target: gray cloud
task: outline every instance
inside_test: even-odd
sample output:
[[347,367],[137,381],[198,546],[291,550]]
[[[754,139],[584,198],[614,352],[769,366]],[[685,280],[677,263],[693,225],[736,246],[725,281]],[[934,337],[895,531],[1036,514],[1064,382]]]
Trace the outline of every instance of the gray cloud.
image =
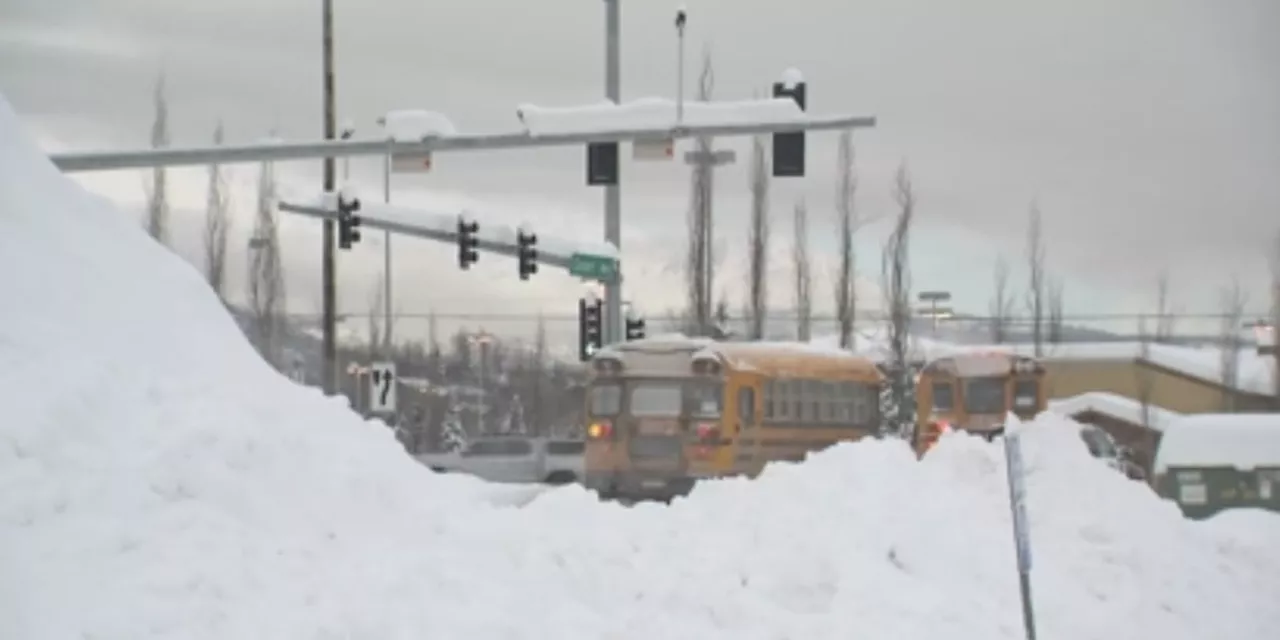
[[[717,67],[717,96],[748,97],[793,64],[806,72],[814,112],[869,112],[880,116],[879,128],[859,134],[860,205],[868,215],[888,212],[891,174],[903,158],[910,162],[920,194],[923,241],[917,259],[917,281],[949,285],[983,309],[992,252],[1021,256],[1026,206],[1035,197],[1044,211],[1053,268],[1069,277],[1068,293],[1078,305],[1132,307],[1147,300],[1156,270],[1173,267],[1189,308],[1212,307],[1212,292],[1235,271],[1258,288],[1263,245],[1280,224],[1280,90],[1274,81],[1280,48],[1266,26],[1280,23],[1280,6],[1270,0],[1224,3],[1160,0],[1044,2],[830,1],[699,0],[690,2],[690,52],[710,47]],[[314,137],[320,129],[319,18],[315,1],[184,3],[141,0],[24,1],[0,7],[0,85],[13,105],[53,135],[118,145],[144,143],[150,116],[149,89],[158,68],[170,73],[176,138],[191,143],[206,140],[215,118],[225,118],[233,138],[252,139],[273,126],[292,138]],[[597,99],[602,89],[603,2],[570,0],[523,3],[495,0],[437,3],[385,0],[378,2],[336,2],[340,112],[365,124],[388,108],[423,106],[447,113],[467,131],[510,128],[515,103],[565,104]],[[574,231],[599,229],[599,193],[582,186],[582,150],[557,150],[449,156],[430,177],[404,181],[416,187],[455,190],[507,203],[531,197],[561,206],[540,208],[539,216],[563,218]],[[627,165],[625,257],[655,273],[678,255],[688,175],[682,166]],[[623,1],[624,98],[673,93],[675,50],[670,20],[674,4]],[[784,228],[792,199],[805,196],[819,222],[830,208],[834,135],[811,138],[810,176],[799,184],[774,184],[775,227]],[[718,225],[733,252],[746,217],[745,166],[721,172]],[[495,294],[567,297],[494,271]],[[873,252],[883,227],[872,227],[864,241],[864,267],[875,268]],[[671,279],[651,292],[653,307],[675,304]],[[313,177],[316,166],[297,164],[284,169],[295,181]],[[356,164],[357,177],[376,185],[376,168],[368,161]],[[720,142],[746,156],[746,140]],[[447,252],[438,248],[432,260],[448,269]],[[445,305],[442,291],[420,297]],[[967,246],[947,244],[959,235]]]

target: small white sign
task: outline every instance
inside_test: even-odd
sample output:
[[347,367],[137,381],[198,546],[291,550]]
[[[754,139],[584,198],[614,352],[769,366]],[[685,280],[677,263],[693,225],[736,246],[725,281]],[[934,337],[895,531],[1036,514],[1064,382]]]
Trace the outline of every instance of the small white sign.
[[395,413],[397,400],[396,388],[398,383],[395,362],[379,362],[371,365],[369,380],[369,408],[372,413]]
[[391,161],[391,169],[392,173],[429,173],[432,168],[432,156],[429,152],[428,154],[393,154]]
[[634,160],[663,161],[671,161],[674,157],[674,139],[651,139],[649,140],[635,140],[632,144]]

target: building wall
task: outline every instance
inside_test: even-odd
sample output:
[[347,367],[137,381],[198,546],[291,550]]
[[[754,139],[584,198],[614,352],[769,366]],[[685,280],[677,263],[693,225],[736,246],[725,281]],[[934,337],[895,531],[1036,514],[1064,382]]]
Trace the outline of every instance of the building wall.
[[[1221,386],[1180,373],[1146,363],[1118,360],[1095,361],[1045,359],[1047,390],[1051,399],[1067,398],[1087,392],[1106,392],[1141,401],[1140,387],[1145,376],[1150,386],[1149,404],[1182,413],[1210,413],[1224,410],[1224,390]],[[1269,411],[1271,399],[1262,396],[1231,391],[1236,411]]]

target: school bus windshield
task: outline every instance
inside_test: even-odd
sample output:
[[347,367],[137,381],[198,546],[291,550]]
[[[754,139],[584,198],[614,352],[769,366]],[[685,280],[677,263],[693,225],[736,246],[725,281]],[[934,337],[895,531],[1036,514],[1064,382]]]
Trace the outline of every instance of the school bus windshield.
[[964,380],[963,402],[968,413],[983,414],[1005,413],[1007,403],[1006,377],[983,377]]

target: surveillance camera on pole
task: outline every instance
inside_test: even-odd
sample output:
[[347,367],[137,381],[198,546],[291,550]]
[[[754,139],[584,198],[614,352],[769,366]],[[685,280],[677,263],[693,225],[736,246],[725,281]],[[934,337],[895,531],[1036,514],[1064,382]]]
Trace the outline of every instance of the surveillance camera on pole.
[[[772,146],[773,164],[772,176],[777,177],[803,177],[805,173],[806,140],[804,131],[774,133]],[[789,68],[783,74],[781,81],[774,83],[772,89],[773,98],[788,97],[794,99],[802,112],[807,108],[806,84],[800,71],[794,68]]]
[[536,248],[537,238],[536,234],[528,233],[522,228],[517,231],[517,236],[519,271],[520,280],[528,280],[530,276],[538,272],[538,252]]
[[467,222],[463,217],[459,215],[457,225],[458,264],[461,269],[466,270],[473,264],[478,261],[478,241],[476,237],[479,227],[478,222],[474,221]]
[[360,210],[360,199],[349,193],[347,189],[338,191],[337,198],[338,228],[338,240],[339,248],[343,250],[350,250],[354,244],[359,242],[361,238],[359,228],[362,222],[361,217],[353,213]]
[[684,68],[685,37],[685,28],[687,20],[687,11],[683,5],[677,10],[675,22],[678,38],[678,58],[676,120],[677,125],[683,123]]

